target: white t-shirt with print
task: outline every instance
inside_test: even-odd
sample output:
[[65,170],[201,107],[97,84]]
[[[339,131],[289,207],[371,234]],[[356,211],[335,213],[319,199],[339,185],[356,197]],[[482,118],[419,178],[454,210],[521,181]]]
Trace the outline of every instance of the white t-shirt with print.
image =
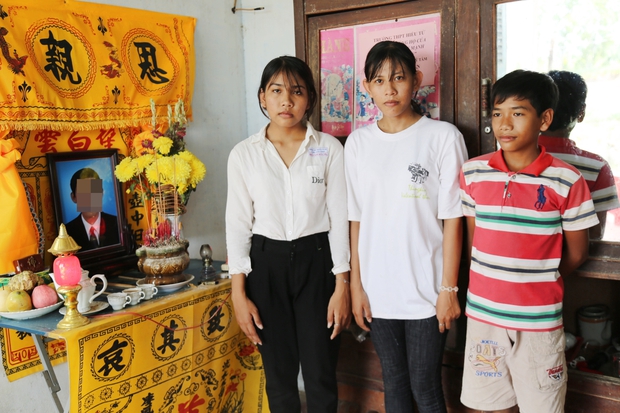
[[442,276],[442,219],[462,217],[458,178],[459,170],[468,156],[461,132],[450,123],[423,118],[405,130],[394,134],[383,133],[376,124],[356,130],[349,136],[345,145],[345,168],[348,192],[348,219],[360,222],[359,249],[361,280],[369,299],[373,317],[391,319],[424,319],[436,314],[435,307]]

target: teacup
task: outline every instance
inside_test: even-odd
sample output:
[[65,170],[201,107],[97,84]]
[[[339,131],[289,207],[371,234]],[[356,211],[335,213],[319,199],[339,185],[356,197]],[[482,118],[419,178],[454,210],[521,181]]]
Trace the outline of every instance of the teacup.
[[135,288],[130,288],[122,290],[122,292],[127,294],[130,298],[131,299],[130,304],[131,305],[135,305],[137,304],[145,297],[145,293],[139,288],[137,287],[133,287]]
[[153,284],[142,284],[138,286],[144,293],[144,300],[148,300],[158,293],[158,288]]
[[111,293],[107,295],[108,302],[114,310],[119,310],[124,308],[127,304],[131,302],[131,297],[127,293],[121,292],[117,292],[115,293]]

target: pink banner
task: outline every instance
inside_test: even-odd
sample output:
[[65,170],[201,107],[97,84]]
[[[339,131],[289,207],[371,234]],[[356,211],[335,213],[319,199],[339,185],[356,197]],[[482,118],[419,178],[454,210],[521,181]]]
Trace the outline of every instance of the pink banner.
[[354,32],[352,28],[322,31],[320,35],[321,45],[321,109],[322,131],[335,136],[346,136],[351,133],[352,113],[354,50]]
[[365,76],[363,70],[367,52],[377,43],[384,40],[400,41],[410,47],[416,58],[418,67],[423,74],[422,86],[415,97],[426,117],[439,119],[440,42],[440,13],[402,19],[321,31],[321,111],[322,131],[337,136],[347,136],[352,130],[375,122],[381,118],[382,114],[374,104],[364,88],[363,83]]

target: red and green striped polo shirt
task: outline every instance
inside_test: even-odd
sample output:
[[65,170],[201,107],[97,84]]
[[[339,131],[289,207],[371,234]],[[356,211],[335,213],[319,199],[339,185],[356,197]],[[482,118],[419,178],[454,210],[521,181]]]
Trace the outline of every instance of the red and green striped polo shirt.
[[511,172],[506,165],[501,150],[472,159],[464,164],[460,176],[461,193],[464,216],[475,217],[475,224],[466,311],[466,315],[476,320],[509,329],[524,331],[549,331],[562,327],[563,281],[558,271],[562,253],[563,231],[574,231],[588,228],[598,223],[586,181],[574,167],[546,153],[544,147],[540,147],[541,153],[533,163],[519,172]]

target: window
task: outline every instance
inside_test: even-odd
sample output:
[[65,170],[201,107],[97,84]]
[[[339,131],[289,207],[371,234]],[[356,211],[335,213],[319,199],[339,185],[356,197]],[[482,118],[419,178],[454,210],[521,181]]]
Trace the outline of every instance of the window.
[[[577,124],[569,137],[580,148],[602,156],[610,165],[615,177],[616,186],[620,193],[620,141],[616,133],[620,128],[620,107],[616,101],[620,93],[620,39],[617,34],[617,23],[620,19],[620,3],[615,0],[603,0],[594,2],[590,0],[527,0],[498,4],[496,10],[496,79],[516,69],[524,69],[546,72],[553,70],[563,70],[577,73],[583,77],[587,85],[586,113],[583,122]],[[620,241],[620,209],[608,210],[603,240]]]

